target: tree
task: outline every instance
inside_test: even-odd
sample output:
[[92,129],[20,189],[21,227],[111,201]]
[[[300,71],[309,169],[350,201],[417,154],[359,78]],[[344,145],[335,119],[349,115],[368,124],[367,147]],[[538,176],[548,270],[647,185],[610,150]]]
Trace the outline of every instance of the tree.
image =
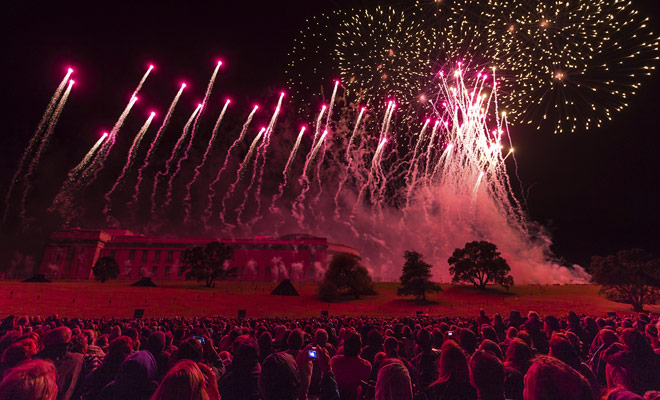
[[182,262],[181,271],[184,272],[187,279],[197,279],[197,281],[205,281],[206,287],[211,287],[216,279],[223,280],[231,277],[236,276],[237,268],[225,268],[225,262],[231,260],[233,256],[233,247],[227,245],[216,241],[210,243],[205,246],[198,246],[185,250],[182,257]]
[[432,266],[424,261],[422,255],[415,251],[405,251],[404,254],[405,261],[400,279],[401,285],[397,290],[397,295],[413,295],[419,301],[427,301],[426,297],[426,293],[438,292],[442,290],[440,286],[435,283],[431,282],[431,270]]
[[346,253],[337,253],[333,257],[322,281],[319,287],[319,297],[326,301],[332,301],[336,300],[343,295],[349,295],[358,298],[362,295],[375,294],[373,287],[373,282],[366,268],[361,265],[359,257]]
[[120,269],[118,264],[114,258],[109,256],[105,256],[98,259],[92,270],[95,278],[103,283],[107,280],[112,279],[116,279],[120,272]]
[[620,250],[616,255],[610,255],[605,257],[597,256],[592,257],[590,268],[593,282],[602,286],[601,292],[605,294],[610,300],[631,305],[636,312],[642,312],[645,304],[651,305],[660,302],[660,259],[652,257],[649,253],[642,249]]
[[455,249],[452,256],[447,260],[450,265],[449,271],[452,276],[452,283],[466,282],[472,284],[482,290],[485,290],[487,284],[491,282],[502,286],[508,288],[514,284],[513,278],[509,275],[510,268],[505,259],[501,257],[496,245],[486,241],[473,241],[466,244],[464,248],[460,249]]

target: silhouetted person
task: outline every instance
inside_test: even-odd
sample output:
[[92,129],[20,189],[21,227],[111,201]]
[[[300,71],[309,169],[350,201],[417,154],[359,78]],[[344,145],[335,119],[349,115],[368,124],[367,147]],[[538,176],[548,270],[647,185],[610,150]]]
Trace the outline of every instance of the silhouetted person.
[[537,357],[525,376],[525,386],[523,400],[589,400],[594,399],[590,386],[586,379],[571,367],[555,358],[547,356]]
[[505,374],[503,365],[499,359],[490,352],[479,350],[473,354],[470,360],[470,376],[471,384],[475,387],[477,394],[479,400],[505,400]]
[[360,357],[361,347],[361,338],[359,334],[352,332],[345,337],[344,344],[344,355],[337,355],[330,360],[330,367],[336,379],[340,394],[342,400],[349,400],[354,398],[356,390],[362,381],[368,380],[371,372],[371,364],[367,361]]
[[427,393],[429,400],[476,400],[477,396],[476,391],[470,382],[468,363],[465,353],[454,341],[446,341],[441,348],[439,364],[439,378],[428,388]]
[[72,353],[68,351],[68,346],[72,336],[71,330],[67,327],[58,327],[48,332],[44,337],[44,348],[36,357],[52,361],[55,366],[57,373],[57,381],[58,389],[57,400],[67,400],[72,399],[77,386],[84,377],[80,377],[83,367],[83,355],[78,353]]

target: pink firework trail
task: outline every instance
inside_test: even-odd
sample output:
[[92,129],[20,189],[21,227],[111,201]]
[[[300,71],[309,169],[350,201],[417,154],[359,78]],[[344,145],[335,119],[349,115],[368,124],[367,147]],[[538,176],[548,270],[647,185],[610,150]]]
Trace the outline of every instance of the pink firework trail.
[[[261,163],[259,169],[257,187],[256,185],[255,197],[257,204],[256,212],[253,218],[248,222],[249,228],[260,219],[261,203],[261,195],[263,180],[263,174],[266,161],[266,157],[272,134],[276,124],[277,118],[281,109],[282,101],[285,93],[281,92],[275,111],[272,116],[266,131],[260,155],[261,157]],[[259,165],[259,156],[256,161],[255,168]],[[249,187],[246,193],[246,196],[249,192]]]
[[91,172],[91,178],[85,186],[92,182],[96,179],[98,172],[103,168],[109,154],[116,141],[116,137],[126,118],[130,112],[133,106],[138,99],[137,95],[144,84],[150,73],[153,69],[155,67],[151,64],[139,82],[128,104],[109,133],[109,137],[100,150],[93,164],[91,165],[92,171],[86,171],[84,176],[88,176]]
[[376,151],[373,156],[370,171],[369,171],[367,180],[363,185],[360,190],[351,215],[349,219],[353,220],[358,210],[358,208],[361,204],[366,191],[373,187],[374,175],[377,171],[377,166],[379,165],[382,154],[382,148],[386,142],[385,140],[386,130],[388,126],[389,118],[391,118],[394,107],[394,101],[389,101],[381,127],[379,143]]
[[292,150],[288,158],[283,171],[283,182],[279,185],[278,192],[273,198],[270,205],[269,210],[271,214],[279,213],[279,210],[276,206],[276,202],[283,196],[283,192],[288,183],[288,172],[290,168],[292,161],[295,157],[303,137],[306,127],[302,126],[300,131],[295,142]]
[[120,184],[122,184],[128,172],[133,166],[136,156],[137,151],[147,130],[149,127],[155,116],[155,112],[151,112],[150,115],[136,135],[129,150],[127,158],[121,173],[111,188],[104,196],[105,204],[103,212],[106,217],[106,222],[111,223],[111,218],[109,214],[111,206],[111,196]]
[[158,185],[161,177],[169,175],[173,164],[179,150],[180,149],[187,134],[187,131],[192,123],[200,107],[197,107],[190,116],[183,130],[182,134],[177,141],[172,151],[170,158],[166,161],[165,170],[163,171],[159,171],[155,174],[151,194],[151,208],[150,215],[152,220],[154,219],[156,207],[156,198]]
[[[300,181],[303,187],[300,194],[296,200],[296,202],[294,205],[294,214],[298,220],[298,223],[301,228],[305,227],[303,226],[304,219],[304,203],[306,195],[310,188],[309,181],[307,177],[307,169],[304,169],[301,177]],[[313,162],[320,148],[324,145],[326,137],[329,131],[325,130],[316,144],[313,148],[309,156],[309,163]]]
[[191,130],[191,125],[202,108],[202,104],[200,103],[184,127],[182,136],[178,142],[172,154],[176,155],[178,149],[188,135],[188,132],[191,132],[190,138],[182,156],[178,160],[175,170],[171,173],[166,173],[169,177],[165,201],[162,205],[162,209],[166,209],[171,204],[173,193],[173,183],[181,169],[182,164],[187,158],[194,139],[193,132]]
[[[192,126],[191,133],[191,143],[194,138],[196,134],[199,120],[201,116],[205,110],[209,98],[212,91],[217,74],[222,64],[222,61],[218,61],[216,67],[213,72],[206,89],[205,95],[201,103],[201,108],[194,121]],[[187,158],[187,152],[186,155]]]
[[154,68],[154,64],[150,64],[147,71],[145,73],[138,84],[138,85],[133,94],[134,97],[137,97],[138,94],[144,84],[150,73]]
[[[322,194],[323,190],[323,186],[321,182],[321,169],[324,162],[327,148],[327,142],[324,141],[322,150],[319,158],[319,162],[317,163],[316,174],[317,185],[319,189],[315,197],[312,202],[312,206],[311,209],[314,214],[315,219],[320,219],[320,223],[323,223],[323,215],[317,215],[313,212],[318,208],[318,203]],[[336,79],[329,105],[328,112],[325,123],[324,131],[329,131],[329,124],[332,116],[334,103],[335,101],[337,92],[340,82],[340,81]]]
[[216,139],[218,130],[230,103],[230,99],[227,99],[215,124],[209,141],[201,161],[197,167],[195,168],[193,177],[189,183],[185,186],[186,195],[184,199],[185,207],[185,214],[184,223],[189,223],[191,215],[191,190],[192,186],[196,181],[200,175],[201,169],[205,164],[209,153]]
[[115,124],[109,135],[107,140],[103,144],[100,150],[98,151],[94,160],[90,165],[83,173],[84,180],[81,190],[89,185],[96,179],[98,172],[102,169],[110,151],[114,145],[116,138],[116,133],[123,124],[127,116],[138,98],[133,96]]
[[406,205],[403,210],[405,215],[407,212],[407,210],[410,206],[410,201],[412,192],[415,185],[416,180],[418,171],[418,163],[417,156],[419,152],[420,147],[424,140],[424,135],[427,128],[431,120],[429,117],[425,122],[419,134],[410,163],[405,179],[408,188],[406,198]]
[[210,189],[207,202],[207,207],[204,211],[202,218],[206,230],[209,230],[208,222],[212,214],[213,205],[213,201],[216,196],[215,188],[221,177],[222,173],[226,170],[231,154],[243,140],[250,124],[255,114],[258,109],[258,105],[255,105],[253,109],[247,118],[237,139],[232,144],[227,152],[222,166],[219,170],[214,180],[209,185]]
[[299,226],[301,226],[304,219],[304,203],[306,195],[309,189],[310,183],[307,173],[311,162],[313,160],[314,150],[316,147],[318,141],[318,137],[320,132],[322,119],[327,107],[326,105],[323,105],[316,121],[314,137],[312,143],[311,151],[306,156],[302,173],[298,181],[301,187],[300,193],[293,204],[292,211],[294,215],[299,220]]
[[90,149],[78,165],[69,171],[65,180],[61,186],[51,205],[47,211],[52,212],[58,211],[62,217],[67,218],[69,214],[67,211],[71,204],[71,198],[74,186],[78,181],[80,175],[89,164],[97,151],[101,146],[106,138],[107,138],[109,133],[105,132]]
[[61,95],[73,72],[73,68],[68,68],[67,73],[56,89],[47,106],[34,134],[30,140],[27,147],[19,160],[17,168],[11,180],[5,199],[5,206],[0,224],[4,224],[8,214],[10,202],[14,187],[19,180],[19,176],[23,170],[28,157],[33,151],[38,142],[45,127],[51,117]]
[[366,109],[365,107],[361,107],[360,111],[357,118],[356,122],[347,146],[345,157],[347,163],[346,172],[343,174],[337,189],[334,199],[335,206],[334,219],[338,220],[340,216],[339,203],[339,197],[342,191],[343,187],[351,173],[351,169],[353,160],[352,151],[352,144],[357,133],[360,125],[360,123]]
[[237,170],[235,181],[231,184],[221,202],[221,207],[220,218],[223,225],[226,225],[226,218],[225,213],[226,207],[226,203],[233,194],[236,186],[241,179],[247,166],[249,165],[258,143],[266,129],[267,128],[263,127],[256,136],[253,140],[247,154]]
[[19,214],[21,221],[25,222],[27,210],[26,209],[26,203],[29,192],[32,187],[30,179],[38,165],[43,155],[64,107],[74,84],[74,80],[70,80],[69,84],[60,99],[55,109],[52,114],[45,132],[42,137],[38,148],[31,161],[23,178],[25,185],[21,198],[21,210]]
[[131,201],[127,205],[128,208],[138,204],[140,187],[143,180],[143,175],[144,171],[150,163],[154,152],[160,141],[163,133],[169,124],[172,115],[186,85],[187,84],[183,83],[174,98],[152,142],[151,143],[142,165],[138,171],[138,175],[134,193]]

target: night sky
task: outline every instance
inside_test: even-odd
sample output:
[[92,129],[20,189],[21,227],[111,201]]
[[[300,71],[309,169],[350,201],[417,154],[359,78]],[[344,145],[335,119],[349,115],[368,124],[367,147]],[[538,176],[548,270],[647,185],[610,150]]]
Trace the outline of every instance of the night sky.
[[[74,66],[76,84],[65,109],[44,162],[53,166],[39,173],[38,185],[59,186],[67,170],[77,162],[104,130],[109,130],[150,61],[157,66],[132,113],[138,115],[130,126],[138,126],[152,108],[163,113],[182,80],[190,85],[180,104],[191,109],[200,101],[216,58],[226,61],[216,82],[217,104],[228,95],[236,102],[234,109],[244,116],[254,101],[262,102],[267,92],[286,88],[284,72],[294,37],[309,17],[335,8],[357,5],[347,1],[307,1],[278,2],[146,2],[50,2],[45,6],[35,2],[12,2],[2,7],[3,70],[0,147],[0,192],[4,193],[21,153],[32,134],[54,89],[62,78],[67,66]],[[511,130],[523,186],[529,190],[527,210],[531,218],[548,227],[552,235],[556,254],[572,262],[586,264],[592,255],[607,255],[624,248],[643,247],[660,255],[660,111],[657,99],[660,94],[660,78],[656,72],[630,102],[630,106],[601,128],[573,134],[554,135],[523,127],[515,127]],[[637,8],[651,17],[655,33],[660,32],[660,5],[657,1],[637,1]]]

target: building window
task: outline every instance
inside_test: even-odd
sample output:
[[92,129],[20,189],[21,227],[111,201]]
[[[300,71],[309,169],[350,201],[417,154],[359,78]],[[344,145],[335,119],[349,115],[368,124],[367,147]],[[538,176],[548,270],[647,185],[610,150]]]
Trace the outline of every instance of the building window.
[[128,259],[132,261],[133,260],[134,260],[136,252],[133,248],[132,250],[129,251],[129,255]]
[[147,260],[148,251],[147,250],[143,250],[142,253],[141,262],[146,262]]
[[161,251],[159,250],[155,250],[154,255],[154,261],[156,262],[160,262]]
[[174,255],[174,251],[170,251],[172,250],[168,251],[167,256],[167,262],[173,262]]
[[169,276],[171,272],[171,266],[166,266],[165,269],[165,277],[169,277]]
[[159,266],[153,266],[152,269],[152,276],[156,276],[157,275],[158,267]]

